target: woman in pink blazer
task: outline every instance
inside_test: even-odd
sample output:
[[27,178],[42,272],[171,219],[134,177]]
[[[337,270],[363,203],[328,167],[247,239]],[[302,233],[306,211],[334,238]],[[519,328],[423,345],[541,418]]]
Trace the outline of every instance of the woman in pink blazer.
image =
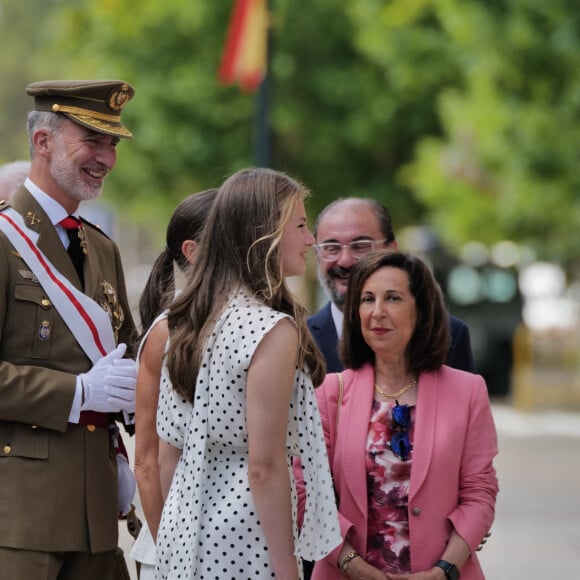
[[397,252],[380,251],[363,258],[352,270],[346,302],[341,354],[347,370],[340,374],[329,374],[316,392],[338,501],[343,544],[315,565],[312,580],[351,579],[428,580],[484,579],[475,551],[491,528],[498,485],[492,462],[497,452],[497,439],[485,383],[481,377],[443,365],[448,347],[448,317],[440,289],[428,267],[418,258]]

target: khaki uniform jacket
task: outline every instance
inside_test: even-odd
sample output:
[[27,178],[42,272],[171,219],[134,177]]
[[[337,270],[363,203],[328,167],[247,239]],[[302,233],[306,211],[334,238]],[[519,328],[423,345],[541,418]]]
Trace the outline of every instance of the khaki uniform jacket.
[[[95,553],[116,548],[118,539],[116,459],[109,429],[102,428],[91,429],[67,423],[75,391],[76,375],[90,370],[91,363],[27,266],[0,231],[0,546],[42,551],[90,551]],[[130,345],[135,330],[128,303],[119,251],[115,244],[97,228],[85,223],[87,250],[84,266],[85,294],[116,314],[119,341]],[[29,227],[39,233],[38,246],[55,267],[81,290],[80,280],[56,230],[38,203],[24,187],[14,197],[12,207],[20,213]]]

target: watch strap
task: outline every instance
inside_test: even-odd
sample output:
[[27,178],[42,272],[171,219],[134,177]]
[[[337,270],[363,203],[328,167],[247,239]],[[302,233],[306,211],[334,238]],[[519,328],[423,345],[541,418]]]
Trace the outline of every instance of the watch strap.
[[445,572],[446,580],[459,580],[460,576],[459,570],[454,564],[449,562],[445,560],[441,560],[434,565],[440,568]]

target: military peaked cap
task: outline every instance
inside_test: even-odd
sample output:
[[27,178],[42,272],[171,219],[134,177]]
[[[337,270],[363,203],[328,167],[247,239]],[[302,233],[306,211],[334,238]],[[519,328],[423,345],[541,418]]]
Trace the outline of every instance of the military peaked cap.
[[133,138],[132,133],[121,124],[121,111],[125,105],[135,94],[133,87],[124,81],[116,80],[54,80],[31,83],[26,89],[27,94],[34,97],[34,110],[61,113],[80,125],[103,134],[126,138]]

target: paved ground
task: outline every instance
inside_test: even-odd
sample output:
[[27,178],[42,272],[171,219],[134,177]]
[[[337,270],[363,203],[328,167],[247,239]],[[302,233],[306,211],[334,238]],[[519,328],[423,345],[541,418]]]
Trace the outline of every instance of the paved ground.
[[[500,487],[492,535],[480,555],[487,580],[580,580],[580,413],[541,413],[525,414],[514,411],[508,405],[497,403],[492,406],[499,436],[500,452],[496,461]],[[121,545],[127,553],[133,541],[121,524]],[[136,580],[134,563],[129,561],[130,570]]]
[[494,414],[499,435],[500,451],[496,463],[500,487],[493,530],[487,545],[480,554],[486,577],[490,580],[550,580],[555,579],[580,580],[580,414],[551,413],[541,414],[521,414],[501,405],[494,405]]

